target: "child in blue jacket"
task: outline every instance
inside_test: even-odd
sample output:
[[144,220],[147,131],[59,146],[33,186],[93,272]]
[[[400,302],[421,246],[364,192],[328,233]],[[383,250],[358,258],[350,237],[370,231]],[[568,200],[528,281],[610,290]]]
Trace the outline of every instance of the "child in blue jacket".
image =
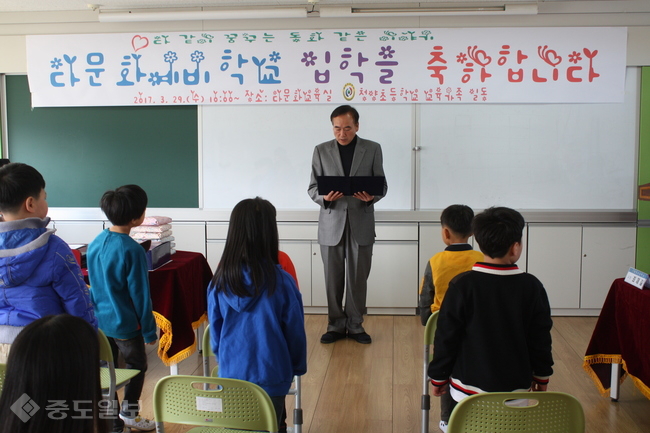
[[4,219],[0,222],[0,362],[5,362],[10,345],[21,330],[35,320],[50,315],[66,313],[82,318],[96,329],[97,323],[87,286],[84,281],[80,268],[67,244],[55,234],[55,230],[47,227],[49,223],[47,197],[44,178],[34,167],[20,163],[10,163],[0,168],[0,211]]
[[289,390],[294,376],[306,374],[306,340],[302,299],[294,279],[278,265],[278,234],[276,222],[276,211],[271,202],[258,198],[240,201],[232,211],[227,239],[222,257],[208,291],[208,312],[211,329],[211,345],[219,361],[219,376],[244,380],[255,383],[265,390],[273,402],[281,431],[286,431],[285,397]]

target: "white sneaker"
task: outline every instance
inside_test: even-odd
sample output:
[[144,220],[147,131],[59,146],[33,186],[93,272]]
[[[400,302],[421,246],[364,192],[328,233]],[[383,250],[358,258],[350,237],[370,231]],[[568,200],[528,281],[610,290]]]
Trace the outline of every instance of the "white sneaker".
[[444,433],[448,432],[447,431],[447,426],[448,426],[447,422],[443,421],[440,421],[439,426],[440,430]]
[[155,421],[144,418],[138,415],[134,418],[128,418],[120,414],[120,418],[124,421],[126,427],[133,429],[136,429],[142,431],[150,431],[155,430],[156,426],[155,425]]

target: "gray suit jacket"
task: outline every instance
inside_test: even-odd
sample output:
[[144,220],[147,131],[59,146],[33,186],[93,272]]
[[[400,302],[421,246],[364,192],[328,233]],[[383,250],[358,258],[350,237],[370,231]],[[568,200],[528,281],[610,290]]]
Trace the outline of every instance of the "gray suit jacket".
[[[374,200],[369,204],[350,196],[345,196],[333,202],[325,209],[323,195],[318,195],[317,176],[345,176],[336,140],[330,140],[316,146],[313,154],[311,176],[308,192],[312,200],[320,205],[318,236],[319,245],[334,246],[340,242],[345,228],[346,217],[348,215],[351,233],[358,245],[369,245],[374,243],[375,237],[374,203],[380,200],[387,192],[387,183],[384,184],[384,190],[382,196],[375,196]],[[378,143],[358,137],[350,172],[350,176],[384,176],[382,150]]]

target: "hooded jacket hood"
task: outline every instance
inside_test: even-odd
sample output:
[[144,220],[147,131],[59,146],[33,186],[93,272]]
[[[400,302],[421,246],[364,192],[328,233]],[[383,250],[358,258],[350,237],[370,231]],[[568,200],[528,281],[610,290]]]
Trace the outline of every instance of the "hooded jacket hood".
[[14,287],[22,284],[32,275],[44,259],[47,251],[49,238],[55,233],[55,229],[46,229],[51,219],[47,217],[43,219],[37,218],[30,218],[14,221],[0,222],[0,287]]
[[239,313],[252,310],[262,296],[267,296],[266,289],[266,285],[262,290],[259,296],[252,296],[255,292],[255,287],[252,280],[249,269],[243,269],[243,282],[247,291],[251,294],[251,296],[241,297],[235,295],[228,291],[224,291],[223,295],[223,300],[233,309]]
[[50,218],[28,218],[21,220],[0,222],[0,326],[18,327],[27,325],[37,319],[48,315],[66,313],[81,317],[97,329],[97,323],[90,299],[90,294],[78,264],[68,245],[54,234],[55,230],[47,228]]

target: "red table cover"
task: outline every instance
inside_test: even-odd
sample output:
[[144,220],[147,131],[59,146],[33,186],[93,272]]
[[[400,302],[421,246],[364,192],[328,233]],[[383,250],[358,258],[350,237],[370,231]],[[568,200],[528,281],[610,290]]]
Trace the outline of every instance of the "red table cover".
[[629,375],[637,387],[650,400],[650,290],[642,290],[627,283],[622,279],[618,279],[613,282],[602,309],[584,358],[583,367],[591,377],[602,394],[607,395],[611,386],[611,373],[612,363],[622,364],[621,382]]
[[177,251],[172,257],[172,261],[149,273],[150,289],[156,323],[161,330],[158,351],[158,355],[167,366],[178,363],[191,355],[196,349],[195,331],[207,318],[207,287],[213,275],[204,256],[200,253]]

